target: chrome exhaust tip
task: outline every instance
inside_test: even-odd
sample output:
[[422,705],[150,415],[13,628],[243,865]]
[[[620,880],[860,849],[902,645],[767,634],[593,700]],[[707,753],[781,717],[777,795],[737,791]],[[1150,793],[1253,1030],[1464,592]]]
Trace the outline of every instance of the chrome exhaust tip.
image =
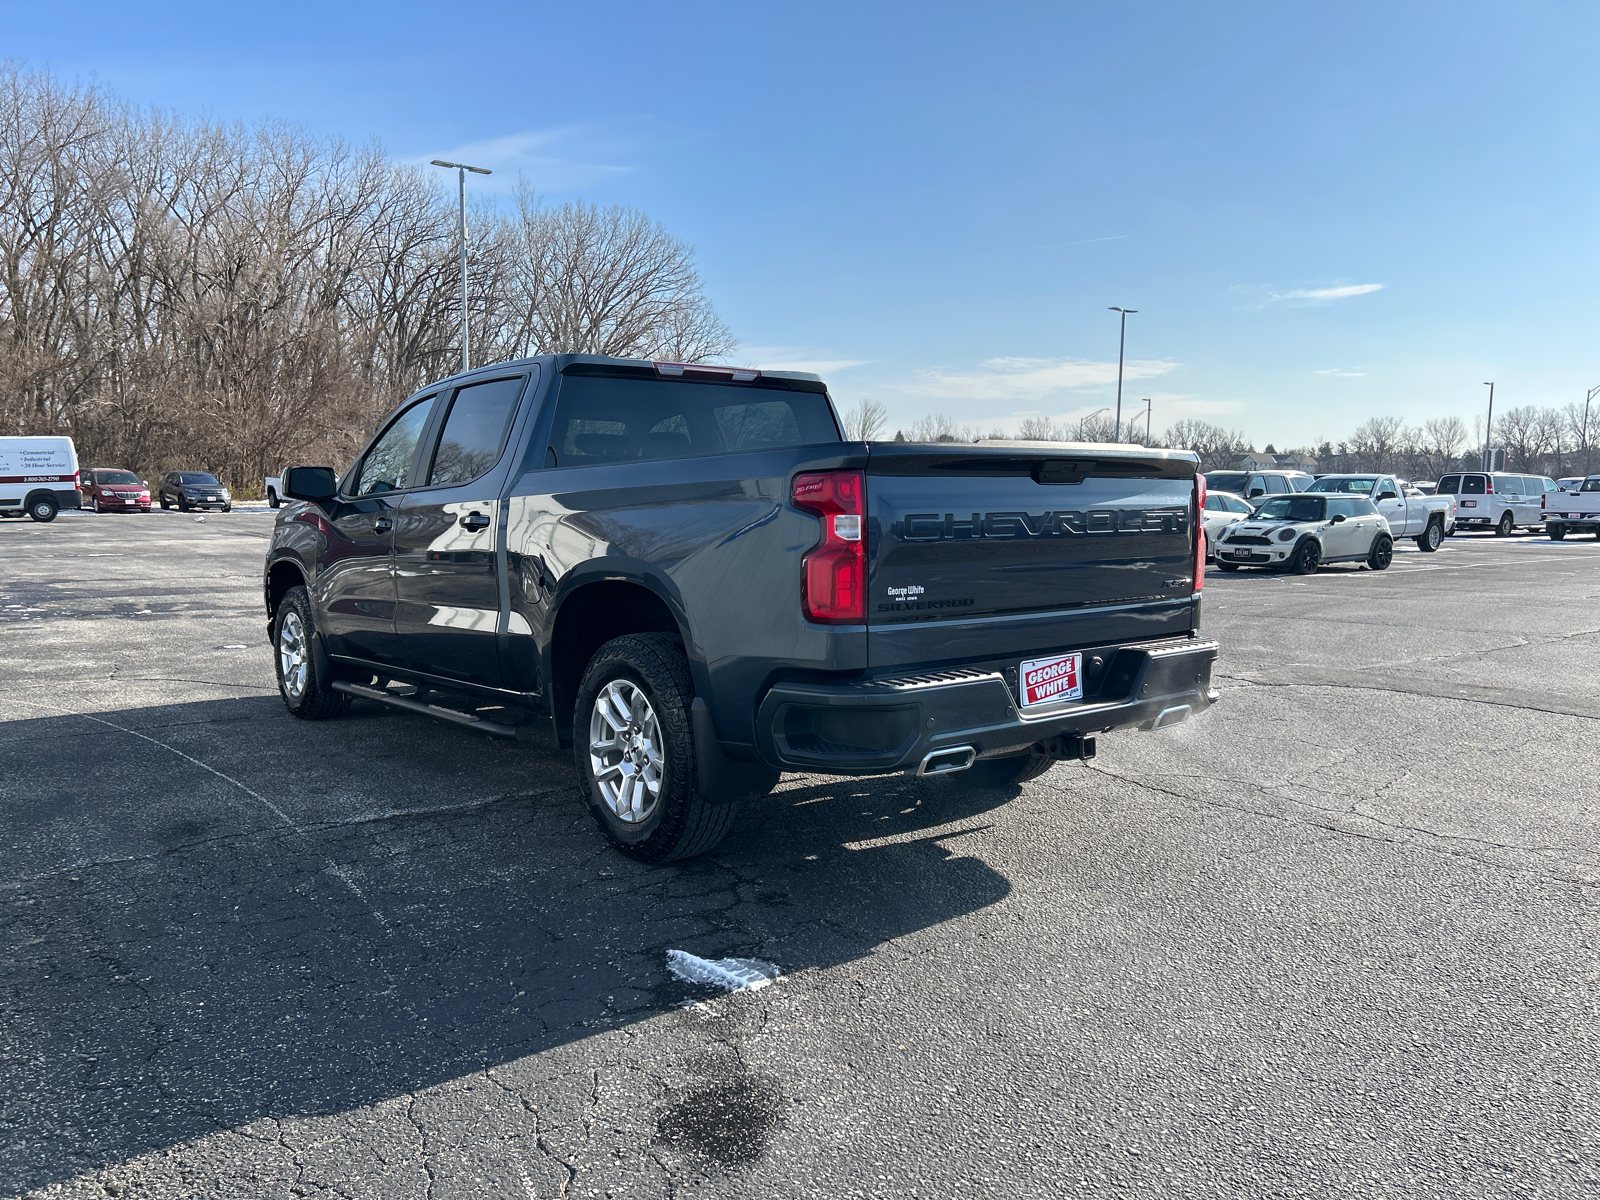
[[917,776],[928,776],[956,772],[971,768],[976,758],[976,749],[968,745],[932,751],[925,756],[919,765],[916,772]]

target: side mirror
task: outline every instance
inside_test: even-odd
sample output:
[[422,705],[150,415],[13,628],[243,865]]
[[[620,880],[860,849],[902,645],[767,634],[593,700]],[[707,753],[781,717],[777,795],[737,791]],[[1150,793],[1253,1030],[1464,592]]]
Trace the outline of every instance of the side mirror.
[[1399,497],[1397,493],[1390,491],[1385,491],[1378,496],[1379,501],[1399,499]]
[[321,503],[337,495],[338,481],[333,469],[329,467],[313,466],[299,466],[286,469],[282,480],[282,491],[285,498]]
[[1335,514],[1330,519],[1330,524],[1336,524],[1344,522],[1347,520],[1346,516],[1342,514]]
[[1265,494],[1264,489],[1258,488],[1254,488],[1249,491],[1248,498],[1256,498]]
[[149,485],[148,480],[141,480],[142,486],[148,487]]

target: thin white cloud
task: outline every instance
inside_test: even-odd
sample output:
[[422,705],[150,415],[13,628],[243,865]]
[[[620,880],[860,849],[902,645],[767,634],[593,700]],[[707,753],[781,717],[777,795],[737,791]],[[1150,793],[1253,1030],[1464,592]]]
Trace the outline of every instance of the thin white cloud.
[[1308,289],[1298,289],[1275,294],[1275,299],[1323,301],[1339,300],[1372,293],[1383,290],[1384,284],[1360,284]]
[[1315,373],[1319,375],[1340,378],[1364,378],[1367,372],[1335,368],[1328,369],[1316,369]]
[[494,175],[469,177],[469,190],[503,192],[515,189],[519,176],[538,192],[562,192],[578,190],[636,170],[634,163],[653,139],[647,119],[624,119],[616,121],[583,122],[554,128],[520,131],[418,155],[410,160],[424,166],[435,158],[487,167]]
[[741,364],[764,370],[805,372],[825,376],[866,364],[869,360],[827,357],[824,353],[805,348],[781,346],[744,347],[740,353]]
[[[982,402],[1033,405],[1062,393],[1114,385],[1117,378],[1117,363],[1085,360],[1005,357],[986,360],[973,370],[926,369],[915,372],[910,381],[897,389],[927,402]],[[1132,360],[1124,364],[1125,402],[1128,382],[1158,377],[1175,369],[1179,365],[1169,360]]]
[[1238,285],[1228,290],[1243,301],[1246,309],[1259,309],[1276,304],[1292,307],[1321,306],[1338,301],[1375,293],[1384,290],[1387,285],[1378,283],[1362,284],[1333,283],[1326,286],[1297,288],[1280,291],[1268,285]]

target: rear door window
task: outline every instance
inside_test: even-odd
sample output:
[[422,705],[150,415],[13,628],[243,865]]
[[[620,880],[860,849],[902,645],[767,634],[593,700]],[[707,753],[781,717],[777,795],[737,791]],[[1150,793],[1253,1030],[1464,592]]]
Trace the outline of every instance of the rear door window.
[[1274,474],[1266,477],[1269,491],[1275,494],[1284,494],[1293,490],[1284,476]]
[[456,392],[444,421],[427,480],[431,486],[445,486],[470,482],[486,474],[499,459],[508,429],[526,380],[523,375],[512,378],[488,381],[463,387]]
[[1371,501],[1365,497],[1351,497],[1351,501],[1356,516],[1371,516],[1378,515],[1377,510]]
[[546,462],[560,467],[617,462],[657,460],[841,441],[825,394],[688,380],[667,380],[567,374],[561,378]]

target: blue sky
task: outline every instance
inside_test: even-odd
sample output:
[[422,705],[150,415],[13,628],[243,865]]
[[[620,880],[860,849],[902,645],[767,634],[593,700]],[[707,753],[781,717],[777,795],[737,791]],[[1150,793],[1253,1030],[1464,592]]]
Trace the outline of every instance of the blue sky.
[[520,173],[548,199],[637,205],[693,244],[712,299],[743,344],[740,360],[821,370],[841,402],[878,398],[898,425],[935,409],[986,429],[1034,414],[1074,417],[1113,402],[1118,304],[1130,307],[1125,411],[1153,396],[1156,426],[1194,416],[1242,429],[1260,446],[1336,438],[1370,415],[1480,417],[1489,378],[1499,405],[1571,403],[1600,380],[1600,145],[1594,48],[1600,41],[1600,9],[1591,4],[790,4],[148,4],[55,2],[0,6],[0,53],[72,80],[95,79],[132,101],[229,119],[283,118],[358,141],[377,136],[397,158],[477,157],[508,187]]

